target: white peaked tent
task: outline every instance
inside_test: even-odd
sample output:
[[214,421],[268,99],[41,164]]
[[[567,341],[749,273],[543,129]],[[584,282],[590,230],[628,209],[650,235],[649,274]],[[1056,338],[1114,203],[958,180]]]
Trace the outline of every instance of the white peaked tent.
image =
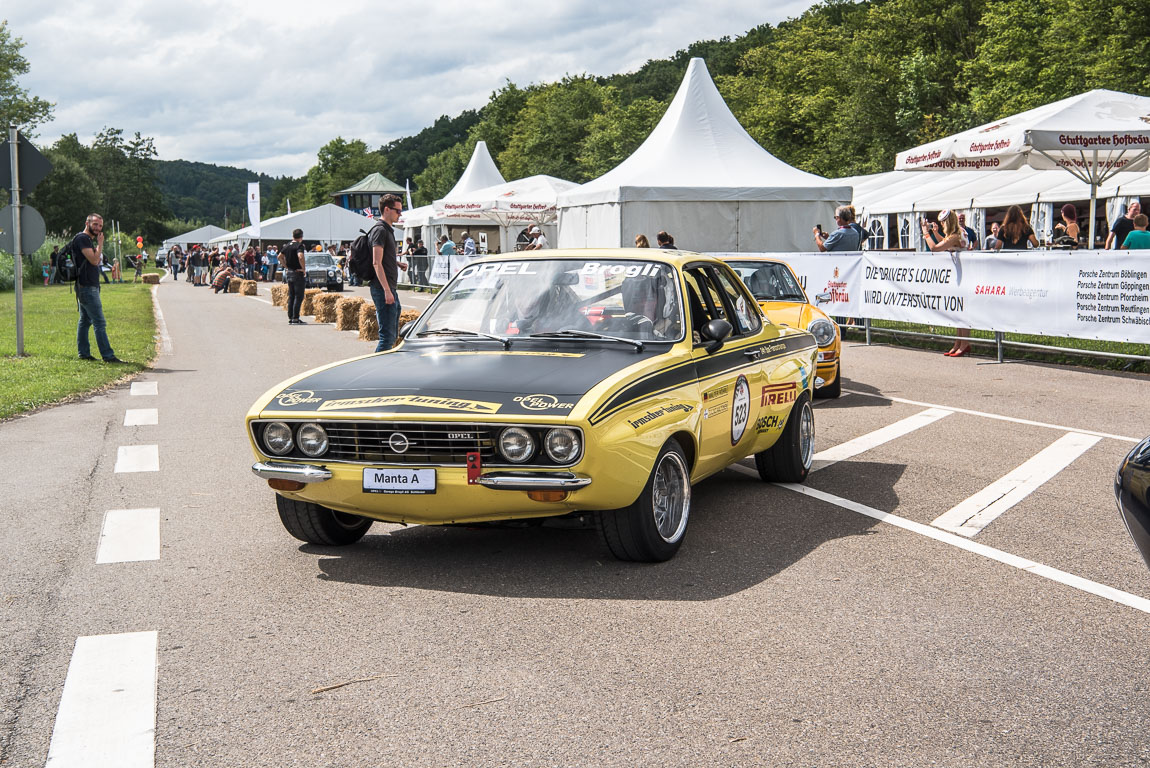
[[305,240],[331,244],[353,241],[361,230],[369,230],[373,222],[362,214],[331,204],[325,204],[311,209],[295,212],[265,220],[260,223],[260,233],[258,238],[252,238],[252,226],[246,227],[211,239],[209,243],[213,245],[237,243],[242,247],[254,239],[266,241],[287,241],[292,239],[292,231],[297,228],[301,229]]
[[1025,167],[1066,170],[1090,187],[1089,242],[1094,240],[1095,208],[1098,188],[1119,171],[1146,171],[1150,164],[1150,98],[1106,90],[1094,90],[1014,115],[899,153],[896,158],[895,170],[1012,170]]
[[207,225],[196,229],[168,239],[163,241],[162,246],[166,249],[178,244],[182,249],[186,249],[192,244],[200,244],[208,242],[212,239],[221,235],[227,234],[227,230],[221,227],[211,225]]
[[851,187],[793,168],[764,150],[740,125],[719,94],[702,59],[694,58],[667,112],[644,143],[623,163],[599,178],[558,196],[559,247],[615,247],[632,244],[636,234],[645,233],[652,241],[659,230],[669,231],[683,249],[702,251],[809,251],[813,246],[811,227],[816,223],[832,223],[834,206],[850,202]]
[[[505,180],[494,164],[485,141],[478,141],[468,164],[456,184],[440,202],[453,200],[457,197],[488,187],[505,183]],[[434,226],[436,217],[435,203],[415,208],[405,212],[398,223],[405,228]],[[424,231],[423,236],[425,243],[431,242],[431,233]],[[473,222],[479,224],[484,223],[481,218]]]

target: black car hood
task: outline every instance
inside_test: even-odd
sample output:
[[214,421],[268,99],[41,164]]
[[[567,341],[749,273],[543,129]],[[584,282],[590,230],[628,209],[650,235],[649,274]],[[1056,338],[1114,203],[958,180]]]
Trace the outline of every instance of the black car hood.
[[639,354],[631,347],[600,348],[595,345],[573,343],[561,349],[501,349],[495,341],[477,344],[410,344],[390,354],[364,358],[337,365],[301,379],[272,398],[266,409],[278,411],[329,412],[460,414],[564,414],[570,412],[587,391],[616,372],[666,350],[666,345],[649,346]]

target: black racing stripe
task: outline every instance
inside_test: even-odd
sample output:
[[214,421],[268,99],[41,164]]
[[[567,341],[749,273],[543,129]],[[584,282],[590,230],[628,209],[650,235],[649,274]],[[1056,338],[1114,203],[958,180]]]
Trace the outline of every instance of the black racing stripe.
[[[697,361],[688,361],[652,373],[626,386],[609,399],[589,417],[589,423],[595,424],[636,401],[675,389],[690,381],[702,381],[729,373],[742,368],[754,367],[774,358],[788,356],[796,352],[816,348],[813,337],[809,334],[803,333],[777,341],[746,344]],[[773,351],[753,360],[746,356],[747,351],[756,347],[768,347],[783,343],[784,349]]]

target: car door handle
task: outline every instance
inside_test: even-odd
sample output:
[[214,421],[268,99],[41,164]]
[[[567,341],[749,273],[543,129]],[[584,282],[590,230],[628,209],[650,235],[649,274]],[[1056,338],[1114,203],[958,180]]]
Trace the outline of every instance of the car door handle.
[[758,360],[762,355],[761,349],[755,349],[753,350],[749,350],[744,352],[745,356],[746,356],[752,360]]

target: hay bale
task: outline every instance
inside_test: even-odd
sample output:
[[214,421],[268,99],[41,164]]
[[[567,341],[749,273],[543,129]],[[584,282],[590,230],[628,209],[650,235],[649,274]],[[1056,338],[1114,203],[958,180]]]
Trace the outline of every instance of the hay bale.
[[160,275],[155,273],[147,273],[142,276],[143,284],[159,285]]
[[366,302],[360,307],[359,320],[359,334],[358,339],[366,341],[378,341],[378,325],[375,304]]
[[398,329],[402,330],[405,325],[416,320],[420,317],[420,312],[414,310],[406,309],[401,311],[398,322]]
[[288,287],[286,284],[278,283],[271,287],[272,304],[275,306],[286,308],[288,293]]
[[313,302],[315,306],[315,321],[318,323],[331,323],[336,320],[335,307],[340,298],[337,294],[331,293],[324,293],[315,297]]
[[305,289],[304,296],[300,310],[300,314],[306,316],[314,315],[315,311],[314,304],[314,298],[324,290],[317,288],[311,288]]
[[366,301],[361,297],[341,297],[335,304],[335,321],[337,330],[358,330],[361,307]]
[[253,296],[258,295],[258,290],[257,283],[253,280],[243,280],[240,285],[240,294],[247,296]]
[[239,279],[233,277],[228,284],[228,293],[233,293],[237,294],[240,293],[241,285],[243,281]]

